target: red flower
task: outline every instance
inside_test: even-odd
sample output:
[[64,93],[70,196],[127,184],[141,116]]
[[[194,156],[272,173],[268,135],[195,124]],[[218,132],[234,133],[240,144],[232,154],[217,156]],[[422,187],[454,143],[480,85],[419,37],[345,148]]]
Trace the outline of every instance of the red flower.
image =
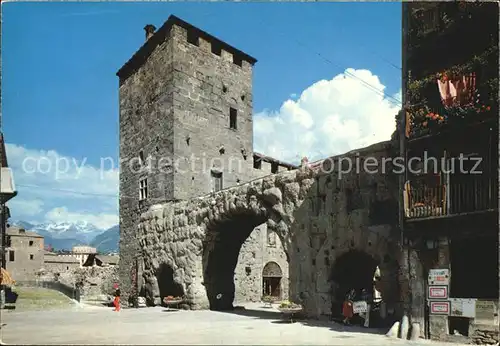
[[489,106],[487,106],[486,109],[488,111],[490,111],[491,107]]

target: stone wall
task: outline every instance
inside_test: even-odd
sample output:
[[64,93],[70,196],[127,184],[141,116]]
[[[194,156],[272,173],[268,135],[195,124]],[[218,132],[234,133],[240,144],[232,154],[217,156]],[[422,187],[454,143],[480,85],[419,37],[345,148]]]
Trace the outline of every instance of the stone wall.
[[[280,288],[282,300],[288,298],[288,264],[283,246],[278,236],[271,230],[268,231],[267,224],[261,224],[253,230],[249,237],[245,241],[240,251],[234,277],[235,283],[235,302],[239,302],[260,301],[263,295],[263,270],[267,263],[274,262],[278,264],[283,274]],[[247,268],[250,268],[250,272],[247,272]]]
[[[224,49],[212,51],[212,44],[221,44],[217,39],[209,40],[206,36],[197,38],[197,44],[188,42],[188,32],[183,24],[174,19],[174,23],[167,31],[162,28],[141,47],[139,52],[119,71],[120,83],[120,250],[122,264],[121,281],[125,300],[137,284],[132,282],[134,266],[143,260],[135,256],[139,253],[137,238],[137,223],[140,213],[154,204],[166,201],[190,198],[211,192],[214,188],[213,174],[222,174],[223,188],[235,185],[252,179],[252,66],[244,59],[240,66],[233,61],[233,55]],[[237,129],[229,127],[230,108],[237,110]],[[141,180],[147,185],[147,198],[139,201],[139,186]],[[141,155],[147,162],[147,169],[140,170],[138,159]]]
[[71,287],[77,287],[80,289],[81,301],[104,301],[107,296],[112,296],[114,292],[113,284],[119,283],[119,270],[118,266],[110,266],[108,267],[89,267],[75,268],[57,273],[57,276],[52,273],[47,273],[41,277],[41,280],[53,281],[56,280]]
[[[194,198],[214,191],[213,173],[221,173],[224,188],[246,182],[252,179],[253,161],[252,80],[252,65],[243,59],[241,67],[233,63],[233,55],[222,49],[219,55],[213,53],[211,47],[215,43],[198,36],[197,45],[188,42],[186,29],[173,25],[170,36],[173,46],[173,80],[175,91],[173,96],[174,116],[174,154],[176,165],[174,175],[174,196],[176,200]],[[236,111],[236,128],[230,128],[230,107]]]
[[[165,264],[172,268],[174,281],[181,287],[192,308],[231,308],[236,288],[233,279],[238,257],[242,258],[240,249],[257,225],[264,223],[280,237],[289,267],[289,294],[291,299],[302,302],[308,314],[314,316],[331,313],[336,289],[339,285],[331,275],[337,261],[345,254],[356,250],[367,255],[379,266],[381,273],[381,292],[391,311],[396,311],[400,304],[399,287],[399,244],[393,239],[399,239],[399,233],[394,227],[397,223],[397,204],[392,191],[397,191],[388,165],[385,171],[374,172],[373,163],[370,171],[354,168],[348,173],[338,174],[338,167],[330,173],[321,173],[306,168],[272,175],[206,196],[190,200],[156,205],[142,215],[139,227],[140,243],[144,260],[144,277],[147,296],[155,297],[159,294],[157,275],[160,265]],[[351,161],[361,165],[368,156],[381,160],[390,156],[390,143],[384,142],[346,154],[342,158],[351,157]],[[340,156],[329,161],[339,165]]]
[[[173,158],[173,97],[174,89],[173,82],[172,43],[166,39],[162,44],[158,45],[143,65],[138,68],[132,76],[121,82],[119,93],[120,111],[119,121],[120,141],[120,198],[119,202],[120,216],[120,239],[121,283],[125,298],[133,291],[135,285],[132,281],[132,273],[139,250],[137,239],[137,226],[141,208],[147,208],[152,204],[173,199],[173,173],[171,165],[166,160]],[[139,202],[139,183],[140,179],[146,179],[148,191],[148,198]],[[150,168],[141,170],[140,155],[145,161],[142,166],[150,165]],[[160,162],[154,161],[160,157],[166,158]]]

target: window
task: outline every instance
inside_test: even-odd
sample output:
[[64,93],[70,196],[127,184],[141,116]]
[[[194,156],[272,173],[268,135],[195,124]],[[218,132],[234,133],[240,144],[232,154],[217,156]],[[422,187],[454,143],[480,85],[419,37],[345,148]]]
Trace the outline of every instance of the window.
[[274,174],[278,172],[278,163],[273,162],[272,164],[271,162],[271,173]]
[[14,251],[9,251],[9,261],[13,262],[15,259],[15,255]]
[[145,161],[144,158],[144,154],[142,150],[139,152],[139,156],[140,164],[143,165]]
[[30,260],[33,260],[34,259],[34,255],[32,254],[30,254]]
[[254,157],[254,164],[253,162],[254,169],[261,169],[262,165],[262,161],[261,158],[257,157]]
[[199,38],[197,34],[194,30],[188,30],[187,35],[187,42],[196,46],[199,46]]
[[11,237],[9,236],[7,236],[6,241],[6,247],[10,247],[11,245]]
[[144,178],[139,181],[139,200],[142,200],[146,199],[148,195],[147,180],[148,179]]
[[212,176],[214,191],[219,191],[223,189],[223,185],[222,176],[223,178],[222,172],[211,172]]
[[268,247],[276,247],[276,233],[268,228],[267,231],[267,243]]
[[230,128],[236,130],[237,128],[237,110],[233,108],[230,108]]
[[31,239],[29,242],[29,246],[33,246],[34,243]]

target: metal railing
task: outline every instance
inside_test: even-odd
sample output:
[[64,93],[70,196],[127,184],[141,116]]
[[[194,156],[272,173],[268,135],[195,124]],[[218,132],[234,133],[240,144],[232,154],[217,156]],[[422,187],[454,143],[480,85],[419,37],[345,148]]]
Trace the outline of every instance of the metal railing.
[[498,209],[498,181],[490,177],[468,175],[468,176],[455,177],[454,181],[447,184],[441,184],[434,186],[428,186],[420,184],[419,186],[412,186],[412,182],[407,183],[404,190],[405,212],[406,218],[411,219],[434,217],[440,217],[470,213]]
[[41,281],[16,281],[16,286],[27,287],[38,287],[50,289],[58,291],[72,299],[76,300],[76,301],[80,302],[80,291],[76,288],[62,283],[57,281],[45,281],[39,280]]

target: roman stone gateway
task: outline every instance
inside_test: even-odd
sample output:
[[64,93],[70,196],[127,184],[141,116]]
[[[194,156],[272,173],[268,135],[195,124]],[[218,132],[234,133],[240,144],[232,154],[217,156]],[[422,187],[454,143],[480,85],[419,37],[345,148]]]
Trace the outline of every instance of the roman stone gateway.
[[[252,72],[256,59],[175,16],[171,16],[157,31],[153,25],[147,25],[145,42],[118,72],[120,87],[120,282],[124,302],[134,303],[140,292],[143,264],[139,249],[137,228],[140,215],[152,205],[174,200],[185,200],[246,182],[258,177],[296,167],[253,152],[252,91]],[[243,246],[249,251],[242,251],[241,266],[237,268],[237,286],[246,287],[247,291],[236,298],[240,300],[256,300],[262,297],[262,269],[266,261],[273,260],[281,265],[286,279],[288,270],[281,244],[266,244],[266,226],[262,225]],[[169,281],[170,269],[163,268],[160,287],[173,287]]]
[[[319,167],[307,167],[271,175],[237,186],[189,200],[154,205],[141,216],[139,227],[139,242],[144,260],[144,279],[147,296],[152,299],[159,295],[157,272],[165,264],[173,269],[173,280],[181,287],[189,305],[194,309],[207,308],[223,310],[232,308],[235,292],[235,270],[242,246],[256,227],[264,223],[277,235],[284,249],[289,268],[287,289],[292,300],[302,302],[309,316],[335,315],[338,302],[346,288],[362,289],[368,287],[377,266],[380,272],[378,287],[389,314],[399,314],[399,244],[391,239],[399,239],[395,226],[397,222],[397,204],[391,192],[393,181],[389,167],[384,171],[370,173],[359,167],[369,157],[381,160],[390,156],[390,144],[386,142],[323,161]],[[330,165],[338,166],[348,156],[353,164],[351,172],[339,174],[337,167],[329,174]],[[346,267],[355,273],[346,276]],[[373,164],[368,168],[374,172]]]

